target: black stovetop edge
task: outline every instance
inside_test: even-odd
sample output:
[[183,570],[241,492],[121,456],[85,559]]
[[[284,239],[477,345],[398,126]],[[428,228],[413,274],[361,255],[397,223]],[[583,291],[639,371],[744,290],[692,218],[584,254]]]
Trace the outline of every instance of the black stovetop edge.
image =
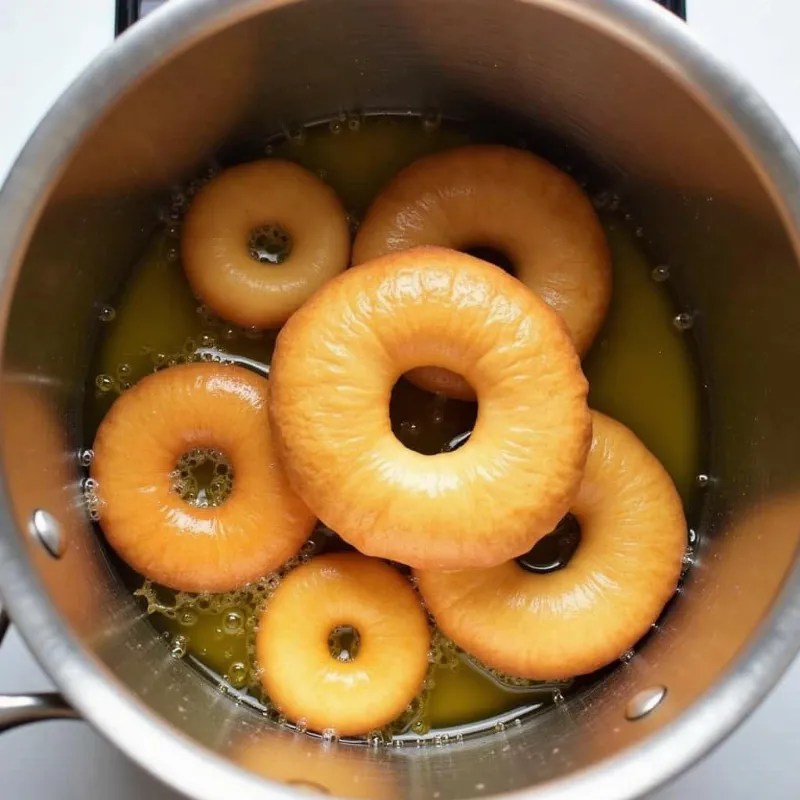
[[[140,16],[140,12],[141,0],[116,0],[115,33],[117,36],[136,21]],[[686,0],[654,0],[683,19],[686,20]]]

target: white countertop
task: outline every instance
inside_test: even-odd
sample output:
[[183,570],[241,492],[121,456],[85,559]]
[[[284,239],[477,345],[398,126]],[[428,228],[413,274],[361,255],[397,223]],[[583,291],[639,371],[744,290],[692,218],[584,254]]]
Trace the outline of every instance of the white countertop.
[[[0,129],[0,181],[4,176],[25,140],[49,106],[74,77],[113,37],[113,0],[0,0],[0,106],[6,109]],[[5,800],[44,798],[58,800],[179,800],[177,795],[158,784],[93,732],[87,724],[50,721],[0,735],[0,796]],[[650,800],[698,800],[704,798],[791,800],[800,797],[800,664],[798,660],[760,709],[720,748],[675,783],[651,796]],[[756,86],[800,141],[800,2],[796,0],[688,0],[690,25],[717,53],[735,65]],[[48,689],[51,685],[12,629],[0,651],[0,692],[21,692]]]

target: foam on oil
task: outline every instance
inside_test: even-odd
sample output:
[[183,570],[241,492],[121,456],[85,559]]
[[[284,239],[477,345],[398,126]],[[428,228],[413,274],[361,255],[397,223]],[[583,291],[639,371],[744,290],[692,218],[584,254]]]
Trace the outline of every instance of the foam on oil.
[[[583,364],[591,385],[590,404],[630,426],[669,470],[688,508],[704,476],[699,472],[702,447],[700,383],[687,334],[692,318],[677,312],[669,291],[669,266],[649,264],[641,249],[641,236],[612,193],[598,190],[593,196],[611,245],[614,274],[613,299],[606,323]],[[91,437],[114,398],[146,374],[168,366],[209,357],[208,353],[269,365],[277,332],[244,329],[219,319],[193,297],[180,267],[180,221],[194,194],[219,168],[215,165],[175,193],[151,242],[115,305],[101,308],[99,316],[105,327],[87,391],[86,428]],[[219,595],[172,593],[122,569],[176,658],[187,658],[222,688],[257,706],[271,720],[286,722],[262,691],[253,653],[257,619],[287,571],[319,553],[346,547],[334,533],[319,525],[303,551],[280,571],[234,592]],[[469,142],[496,138],[442,122],[438,116],[412,117],[342,117],[268,142],[259,152],[246,152],[245,158],[271,156],[291,159],[316,172],[339,193],[354,228],[379,189],[402,167],[422,155]],[[587,680],[548,684],[513,679],[485,669],[435,631],[425,689],[391,727],[365,737],[370,744],[458,740],[474,730],[501,729],[520,720],[521,715],[556,704],[587,684]],[[390,410],[394,432],[408,447],[430,455],[452,446],[474,424],[477,406],[428,394],[401,380],[393,393]],[[214,506],[223,502],[235,479],[222,453],[187,453],[172,473],[173,487],[189,503]],[[94,483],[87,479],[86,494],[91,516],[98,520],[103,514]],[[84,467],[92,463],[90,449],[80,455]],[[326,731],[323,738],[335,738],[335,731]]]

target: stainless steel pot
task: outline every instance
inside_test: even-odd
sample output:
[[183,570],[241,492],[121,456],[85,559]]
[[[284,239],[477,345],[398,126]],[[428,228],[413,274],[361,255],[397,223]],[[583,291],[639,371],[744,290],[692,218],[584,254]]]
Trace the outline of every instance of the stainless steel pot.
[[[713,746],[755,707],[793,657],[800,643],[800,575],[795,558],[800,526],[800,379],[800,158],[783,129],[752,91],[702,50],[682,24],[651,3],[629,0],[176,0],[123,36],[61,98],[26,145],[0,197],[2,494],[0,556],[1,595],[17,626],[70,705],[56,697],[0,698],[0,725],[78,712],[151,773],[198,800],[294,797],[300,787],[360,798],[461,798],[505,793],[543,800],[635,797],[677,773]],[[81,401],[100,305],[110,297],[137,255],[168,187],[220,147],[347,110],[428,109],[466,118],[494,117],[545,130],[552,139],[586,155],[639,213],[653,254],[670,265],[674,283],[695,314],[697,341],[708,385],[712,472],[696,565],[664,622],[631,663],[608,676],[589,693],[510,730],[447,747],[377,749],[323,745],[271,727],[252,710],[235,704],[166,650],[115,575],[81,509],[76,451],[81,441]]]

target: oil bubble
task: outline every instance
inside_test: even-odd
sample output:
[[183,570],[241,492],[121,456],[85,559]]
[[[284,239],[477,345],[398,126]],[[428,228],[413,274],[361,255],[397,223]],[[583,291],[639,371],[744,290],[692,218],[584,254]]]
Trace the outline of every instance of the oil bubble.
[[402,434],[413,437],[417,436],[419,433],[419,427],[416,422],[405,420],[400,423],[400,430]]
[[93,460],[94,456],[93,450],[89,448],[86,448],[79,451],[79,462],[81,466],[88,467],[90,466]]
[[419,735],[423,735],[427,734],[430,730],[430,725],[427,721],[423,719],[419,719],[412,724],[411,728],[412,732]]
[[710,482],[710,478],[706,473],[701,473],[696,476],[695,481],[695,485],[700,488],[707,488]]
[[190,627],[197,623],[198,619],[198,615],[190,609],[185,609],[180,616],[179,619],[180,622],[183,626]]
[[343,125],[341,121],[337,119],[338,120],[330,120],[328,127],[332,134],[337,134],[341,133],[343,129]]
[[184,657],[187,651],[188,643],[187,638],[181,635],[177,635],[172,641],[170,649],[170,655],[175,658],[179,659]]
[[187,197],[181,188],[175,188],[172,193],[170,200],[170,204],[171,208],[180,209],[178,210],[185,208],[187,204]]
[[694,318],[692,314],[688,312],[682,312],[673,317],[673,324],[679,331],[686,331],[692,329],[694,322]]
[[347,117],[347,127],[350,132],[358,132],[361,126],[361,119],[359,115],[355,114],[348,114]]
[[338,734],[335,728],[330,727],[324,729],[321,733],[322,741],[326,743],[331,743],[335,742],[338,738]]
[[246,684],[248,675],[248,670],[246,665],[241,662],[234,662],[229,668],[226,677],[230,684],[236,688],[240,688]]
[[244,616],[241,611],[233,610],[225,614],[223,621],[223,630],[226,634],[235,635],[241,633],[244,628]]
[[611,194],[606,191],[602,191],[593,197],[592,200],[594,207],[599,210],[604,208],[609,205]]
[[95,386],[102,392],[109,392],[115,390],[115,382],[111,375],[101,374],[95,377]]
[[657,282],[664,282],[668,280],[670,276],[670,269],[668,265],[659,265],[654,268],[651,273],[652,279]]
[[99,314],[99,321],[106,323],[113,321],[115,319],[116,313],[115,309],[109,305],[105,305],[101,307]]

